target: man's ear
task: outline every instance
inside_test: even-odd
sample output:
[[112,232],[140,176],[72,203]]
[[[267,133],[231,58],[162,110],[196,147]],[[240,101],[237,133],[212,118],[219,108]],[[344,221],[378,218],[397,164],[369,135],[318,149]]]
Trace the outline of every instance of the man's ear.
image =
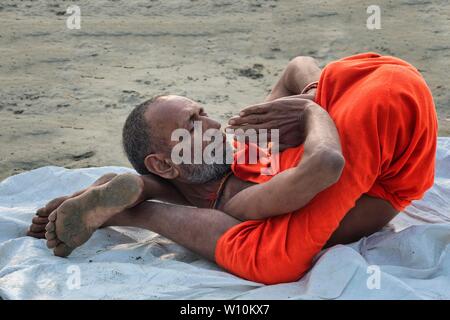
[[162,154],[150,154],[145,158],[144,163],[148,171],[161,177],[165,179],[176,179],[179,175],[179,170]]

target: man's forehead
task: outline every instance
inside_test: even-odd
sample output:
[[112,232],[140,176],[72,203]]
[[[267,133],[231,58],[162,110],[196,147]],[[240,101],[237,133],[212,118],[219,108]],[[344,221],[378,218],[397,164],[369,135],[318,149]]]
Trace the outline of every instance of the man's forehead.
[[190,114],[194,113],[194,112],[201,107],[194,101],[184,97],[171,95],[159,97],[154,105],[150,107],[147,113],[147,119],[151,121],[155,125],[159,125],[166,124],[170,123],[177,124]]

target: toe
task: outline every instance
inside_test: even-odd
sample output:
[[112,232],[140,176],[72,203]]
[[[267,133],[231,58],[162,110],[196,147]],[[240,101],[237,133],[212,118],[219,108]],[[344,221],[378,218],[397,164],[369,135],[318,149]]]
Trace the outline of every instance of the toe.
[[49,222],[45,227],[45,230],[48,232],[54,232],[55,230],[55,223],[54,223],[50,221]]
[[53,251],[55,256],[63,257],[67,257],[72,251],[72,249],[62,242],[55,247]]
[[27,233],[27,237],[28,236],[40,239],[44,239],[45,237],[45,232],[41,232],[35,233],[37,232],[28,231]]
[[63,202],[69,198],[68,196],[64,196],[52,200],[48,203],[47,203],[45,207],[45,211],[48,213],[50,213],[60,206]]
[[45,207],[41,207],[43,208],[39,208],[36,212],[37,217],[38,216],[42,216],[43,215],[45,211]]
[[49,231],[45,232],[45,238],[48,240],[52,240],[56,238],[56,233],[52,232],[47,232]]
[[48,217],[49,221],[53,221],[52,222],[56,221],[57,216],[56,211],[53,211]]
[[54,238],[56,239],[48,240],[47,243],[47,247],[50,249],[55,248],[61,243],[58,239]]
[[45,225],[43,224],[33,224],[29,227],[29,231],[36,233],[44,232],[45,230]]
[[34,218],[33,216],[32,223],[35,224],[44,224],[44,225],[48,223],[48,219],[47,217],[35,216]]
[[97,185],[96,186],[104,184],[108,182],[118,175],[115,173],[108,173],[102,176],[98,179],[95,181],[93,185]]
[[69,198],[66,196],[63,197],[60,197],[52,200],[45,205],[44,207],[40,208],[36,211],[36,215],[42,217],[47,217],[56,209],[66,200]]

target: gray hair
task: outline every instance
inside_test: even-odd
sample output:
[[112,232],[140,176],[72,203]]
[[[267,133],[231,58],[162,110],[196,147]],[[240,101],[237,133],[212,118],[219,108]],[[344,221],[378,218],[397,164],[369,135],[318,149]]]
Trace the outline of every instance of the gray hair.
[[146,167],[144,161],[147,155],[155,152],[160,146],[158,138],[151,135],[151,130],[145,118],[145,113],[150,105],[157,101],[162,96],[157,96],[144,102],[135,107],[128,116],[123,127],[122,134],[122,142],[124,150],[128,159],[136,171],[142,175],[150,173]]

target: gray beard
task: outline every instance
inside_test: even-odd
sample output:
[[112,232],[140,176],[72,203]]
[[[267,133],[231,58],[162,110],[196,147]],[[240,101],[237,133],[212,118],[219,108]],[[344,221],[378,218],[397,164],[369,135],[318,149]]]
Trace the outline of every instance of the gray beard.
[[231,169],[231,164],[220,164],[214,163],[212,164],[181,164],[179,168],[182,172],[182,176],[188,183],[195,184],[200,184],[219,179],[225,176]]
[[[233,158],[234,149],[231,144],[227,141],[224,145],[224,150],[215,150],[220,153],[218,154],[222,153],[222,160],[218,163],[213,161],[213,158],[208,158],[206,163],[196,164],[180,164],[180,170],[182,171],[182,175],[185,181],[191,184],[202,184],[211,181],[218,180],[224,177],[231,169],[231,165]],[[211,155],[206,155],[207,157],[211,157]]]

